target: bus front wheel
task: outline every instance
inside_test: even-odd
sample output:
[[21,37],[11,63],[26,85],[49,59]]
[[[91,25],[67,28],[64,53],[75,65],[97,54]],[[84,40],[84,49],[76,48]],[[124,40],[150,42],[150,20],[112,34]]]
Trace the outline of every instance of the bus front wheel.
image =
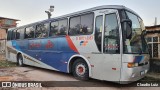
[[81,59],[77,59],[73,64],[72,70],[73,74],[73,76],[77,79],[84,80],[88,80],[89,78],[89,71],[87,63],[83,60]]
[[17,56],[19,57],[17,58],[18,60],[17,59],[18,65],[19,66],[24,66],[23,62],[23,58],[21,54]]

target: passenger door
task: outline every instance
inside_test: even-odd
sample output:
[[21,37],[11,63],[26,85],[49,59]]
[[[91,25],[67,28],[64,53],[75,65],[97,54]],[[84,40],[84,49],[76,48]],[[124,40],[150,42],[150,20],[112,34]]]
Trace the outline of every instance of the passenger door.
[[93,67],[92,68],[92,74],[93,78],[94,78],[111,81],[118,81],[120,80],[121,62],[120,45],[120,37],[121,37],[119,25],[118,19],[119,20],[118,16],[118,12],[117,10],[109,9],[107,10],[100,10],[95,12],[95,40],[97,47],[97,49],[100,51],[94,52],[93,51],[93,56],[91,61],[90,59],[91,64],[95,66]]

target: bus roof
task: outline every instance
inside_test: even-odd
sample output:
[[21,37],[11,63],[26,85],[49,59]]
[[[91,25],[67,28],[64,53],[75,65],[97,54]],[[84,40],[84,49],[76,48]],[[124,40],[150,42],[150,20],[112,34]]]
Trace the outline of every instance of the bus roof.
[[[76,12],[70,14],[62,15],[64,16],[54,17],[54,19],[64,17],[72,16],[77,14],[86,13],[84,12],[89,12],[97,10],[106,9],[125,9],[134,13],[137,15],[139,15],[137,13],[130,9],[122,5],[101,5],[103,6],[99,6],[87,9]],[[51,17],[51,19],[52,19],[52,18]]]
[[[40,21],[25,25],[18,27],[17,28],[21,28],[25,27],[39,23],[50,21],[56,20],[57,19],[64,18],[77,15],[85,13],[90,12],[97,10],[106,9],[124,9],[132,12],[138,16],[139,16],[137,13],[130,9],[122,5],[101,5],[103,6],[99,6],[87,9],[83,10],[68,14],[56,17],[53,18]],[[13,29],[8,29],[11,30],[17,29],[15,28],[11,28]]]

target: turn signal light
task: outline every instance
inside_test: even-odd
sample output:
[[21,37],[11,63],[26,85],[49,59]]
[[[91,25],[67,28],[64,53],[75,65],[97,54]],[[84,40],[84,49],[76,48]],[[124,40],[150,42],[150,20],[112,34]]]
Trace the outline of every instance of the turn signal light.
[[137,67],[138,65],[138,63],[128,63],[127,66],[129,68]]

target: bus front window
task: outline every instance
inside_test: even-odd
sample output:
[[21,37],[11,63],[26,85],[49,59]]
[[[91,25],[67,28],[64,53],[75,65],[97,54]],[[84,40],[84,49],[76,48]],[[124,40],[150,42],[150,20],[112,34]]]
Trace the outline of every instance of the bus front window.
[[126,11],[125,10],[126,16],[126,18],[130,19],[132,23],[132,34],[130,39],[124,39],[124,53],[133,53],[137,54],[137,53],[141,54],[144,53],[148,53],[147,49],[147,45],[145,41],[146,40],[142,38],[145,38],[141,36],[142,30],[144,30],[144,28],[143,21],[136,15],[130,12]]

